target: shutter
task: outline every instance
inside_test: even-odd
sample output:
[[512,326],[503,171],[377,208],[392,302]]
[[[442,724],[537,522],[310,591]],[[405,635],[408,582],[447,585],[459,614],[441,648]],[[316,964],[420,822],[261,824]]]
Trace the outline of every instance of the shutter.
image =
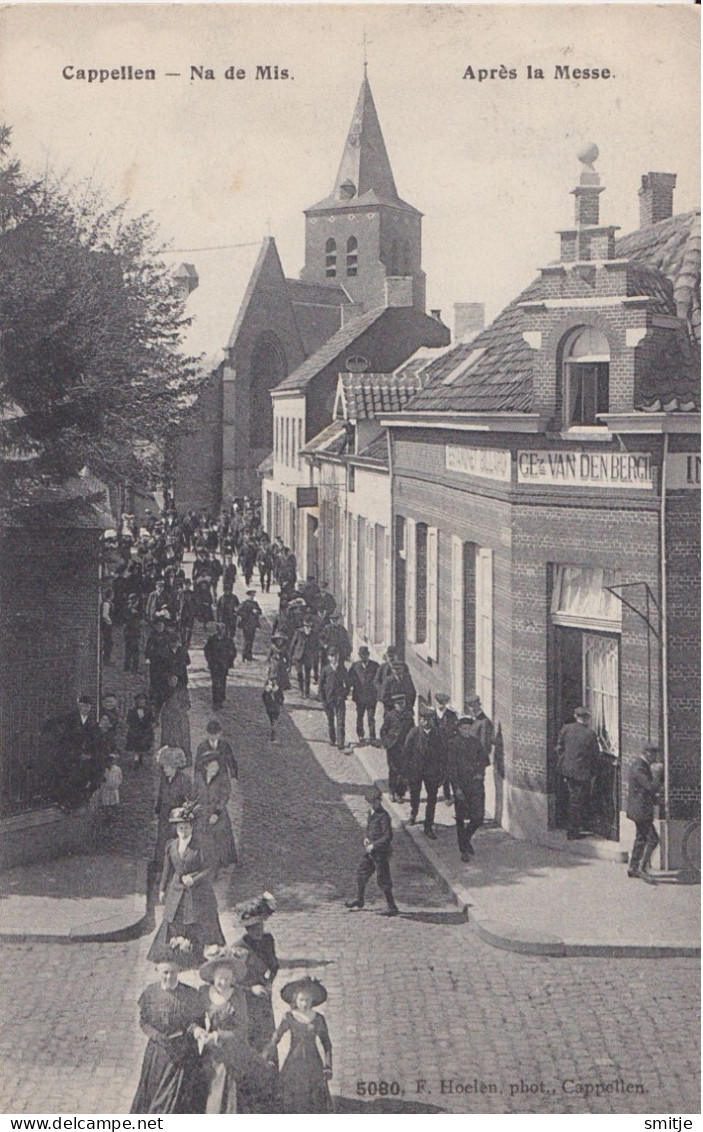
[[462,715],[464,710],[464,543],[456,536],[452,536],[451,588],[451,693],[453,706]]
[[375,564],[374,560],[375,526],[371,521],[366,523],[365,559],[366,591],[365,598],[365,637],[367,641],[372,640],[374,616],[375,596]]
[[349,625],[352,630],[357,623],[357,607],[358,597],[357,593],[358,579],[357,549],[358,541],[358,521],[356,516],[349,516],[350,536],[350,563],[351,567],[350,590],[350,614]]
[[392,636],[391,605],[391,540],[390,533],[386,532],[384,536],[384,622],[382,627],[383,639],[386,643],[390,643]]
[[416,521],[409,518],[406,521],[406,637],[409,642],[414,643],[416,638]]
[[438,651],[438,566],[439,532],[437,528],[429,527],[427,537],[427,637],[428,657],[435,661],[439,660]]
[[479,548],[476,559],[476,692],[481,698],[483,709],[490,718],[493,714],[493,552],[489,549]]

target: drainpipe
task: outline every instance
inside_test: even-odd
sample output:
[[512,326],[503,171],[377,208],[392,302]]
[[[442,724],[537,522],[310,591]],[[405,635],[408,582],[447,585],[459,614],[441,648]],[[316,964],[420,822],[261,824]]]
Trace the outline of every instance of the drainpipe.
[[661,589],[660,601],[661,685],[662,717],[662,749],[664,769],[664,795],[662,839],[662,867],[666,870],[669,865],[669,840],[668,835],[669,805],[669,736],[668,713],[668,645],[667,602],[666,506],[668,440],[668,421],[665,417],[662,456],[660,514],[660,567]]
[[389,589],[390,605],[390,618],[391,634],[389,643],[394,643],[398,647],[396,639],[396,588],[395,584],[396,570],[396,530],[394,506],[395,493],[394,486],[393,447],[390,428],[386,428],[386,433],[389,469],[390,513],[390,561],[389,565],[390,571],[390,585]]

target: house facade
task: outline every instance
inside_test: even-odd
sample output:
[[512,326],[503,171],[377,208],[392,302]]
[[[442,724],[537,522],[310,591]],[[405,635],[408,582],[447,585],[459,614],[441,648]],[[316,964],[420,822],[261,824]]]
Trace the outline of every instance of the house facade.
[[596,151],[586,151],[575,200],[574,228],[560,233],[561,255],[474,341],[458,344],[427,368],[425,386],[400,412],[381,419],[389,431],[393,510],[394,640],[404,652],[419,693],[427,698],[446,688],[460,712],[475,691],[496,725],[495,813],[505,828],[520,837],[542,839],[565,825],[566,804],[556,766],[557,733],[581,702],[589,706],[601,751],[591,799],[590,829],[616,849],[628,847],[632,823],[623,820],[628,770],[645,742],[658,742],[664,754],[668,852],[674,855],[681,827],[699,806],[699,623],[694,607],[699,584],[699,342],[700,216],[672,216],[673,176],[648,173],[641,189],[642,227],[622,240],[600,220]]

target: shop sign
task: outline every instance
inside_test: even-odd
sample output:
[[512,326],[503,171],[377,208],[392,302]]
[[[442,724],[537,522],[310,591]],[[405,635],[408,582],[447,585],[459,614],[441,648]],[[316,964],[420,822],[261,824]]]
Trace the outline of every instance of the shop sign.
[[296,487],[296,504],[298,509],[318,506],[318,487]]
[[480,478],[510,483],[511,479],[511,451],[486,448],[471,448],[455,445],[445,445],[445,466],[448,471]]
[[669,453],[667,460],[667,488],[675,490],[700,490],[701,484],[701,455],[697,453]]
[[611,452],[581,452],[554,450],[549,451],[519,451],[517,455],[517,478],[519,484],[587,487],[611,489],[615,488],[653,490],[653,475],[651,453]]

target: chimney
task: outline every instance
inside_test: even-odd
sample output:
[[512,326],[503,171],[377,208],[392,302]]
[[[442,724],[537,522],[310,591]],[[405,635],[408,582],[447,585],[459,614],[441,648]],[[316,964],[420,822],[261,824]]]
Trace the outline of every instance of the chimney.
[[485,307],[483,303],[475,302],[471,303],[454,303],[454,338],[455,342],[467,340],[485,328]]
[[663,220],[670,219],[673,214],[673,194],[676,183],[677,175],[673,174],[654,172],[650,172],[642,175],[639,192],[640,204],[640,228],[646,228]]

